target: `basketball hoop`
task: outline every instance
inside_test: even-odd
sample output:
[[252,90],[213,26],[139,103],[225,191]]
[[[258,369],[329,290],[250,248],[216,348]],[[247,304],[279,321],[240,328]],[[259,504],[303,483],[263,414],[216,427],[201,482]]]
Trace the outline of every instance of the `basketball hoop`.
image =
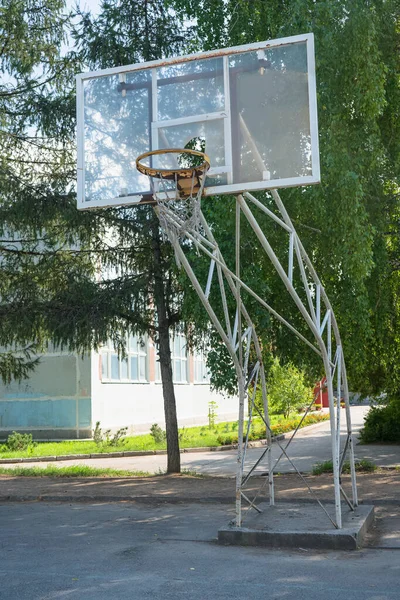
[[[176,190],[168,190],[168,196],[171,200],[171,195],[175,191],[175,199],[183,199],[191,197],[198,194],[202,195],[205,181],[205,176],[210,166],[210,158],[204,153],[196,150],[188,149],[160,149],[142,154],[136,160],[136,167],[140,173],[148,176],[151,180],[156,179],[161,182],[166,181],[174,181],[176,185]],[[161,156],[165,154],[176,155],[175,159],[177,163],[183,164],[177,168],[156,168],[143,164],[143,160],[150,159],[156,156]],[[199,158],[203,161],[198,165],[189,165],[195,158]],[[189,162],[186,166],[184,162]]]
[[[200,204],[204,189],[207,171],[210,167],[210,159],[205,153],[190,149],[173,149],[169,148],[147,152],[139,156],[136,160],[136,167],[139,172],[149,177],[152,189],[153,197],[158,207],[157,213],[163,226],[167,228],[177,236],[180,237],[185,228],[198,228],[200,221]],[[164,157],[164,161],[171,157],[176,163],[178,168],[155,167],[152,163],[154,157],[163,157],[163,155],[173,155],[169,157]],[[147,159],[150,165],[142,164]],[[193,164],[198,161],[201,164]],[[169,183],[174,182],[174,186]]]

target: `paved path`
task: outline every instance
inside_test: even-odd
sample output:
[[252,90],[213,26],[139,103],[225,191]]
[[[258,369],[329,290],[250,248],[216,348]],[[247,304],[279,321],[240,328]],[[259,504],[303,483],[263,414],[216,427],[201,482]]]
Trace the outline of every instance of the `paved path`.
[[[288,453],[298,469],[303,472],[311,472],[314,464],[331,459],[331,440],[329,426],[329,420],[325,422],[300,430],[288,448]],[[113,458],[102,458],[86,460],[82,459],[44,463],[29,463],[30,466],[44,466],[48,464],[55,466],[70,466],[76,464],[87,464],[94,467],[105,467],[143,471],[152,473],[165,472],[167,459],[165,455],[155,455],[153,456]],[[236,450],[216,452],[186,453],[181,454],[182,469],[218,476],[234,476],[236,469]],[[379,466],[400,465],[400,445],[363,445],[357,444],[355,450],[356,458],[360,459],[365,458],[371,460]],[[353,430],[356,435],[363,425],[364,417],[369,408],[364,406],[351,407]],[[252,466],[263,452],[263,448],[250,448],[248,452],[246,466]],[[275,471],[285,473],[295,471],[287,459],[283,458]],[[281,452],[278,444],[273,444],[273,459],[277,459]],[[265,459],[256,470],[258,474],[266,471]],[[2,466],[18,466],[16,463]],[[280,443],[285,446],[287,440]],[[341,417],[344,421],[344,410]]]

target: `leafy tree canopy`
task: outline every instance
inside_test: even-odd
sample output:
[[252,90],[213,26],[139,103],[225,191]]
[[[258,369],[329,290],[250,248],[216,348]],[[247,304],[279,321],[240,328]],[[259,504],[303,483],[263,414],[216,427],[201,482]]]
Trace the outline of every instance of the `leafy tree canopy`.
[[[197,24],[190,43],[193,50],[208,49],[248,43],[312,31],[315,36],[321,166],[321,184],[312,187],[281,190],[281,196],[332,302],[343,338],[351,388],[371,395],[390,388],[400,390],[399,350],[399,252],[400,83],[400,56],[398,50],[400,38],[400,5],[398,0],[340,0],[336,2],[313,1],[255,0],[175,0],[175,9]],[[244,275],[270,304],[276,308],[303,332],[297,313],[279,281],[271,272],[271,266],[257,257],[256,248],[246,243],[246,262],[250,267]],[[320,368],[309,351],[278,324],[264,316],[254,307],[255,322],[262,334],[264,348],[274,350],[285,362],[291,360],[309,369],[314,378]],[[234,220],[234,204],[225,198],[204,201],[204,207],[220,240],[223,253],[232,258],[232,235]],[[265,223],[265,228],[277,254],[286,262],[285,249],[273,225]]]
[[270,372],[268,391],[271,408],[271,412],[282,413],[286,418],[295,410],[305,409],[311,402],[313,398],[312,389],[306,385],[304,378],[304,374],[291,363],[281,366],[276,358],[272,364]]

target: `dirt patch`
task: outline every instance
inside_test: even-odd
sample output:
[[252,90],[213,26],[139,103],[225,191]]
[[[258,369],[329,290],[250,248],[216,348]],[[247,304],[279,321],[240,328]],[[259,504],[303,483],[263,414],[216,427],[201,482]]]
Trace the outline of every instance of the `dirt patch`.
[[[233,503],[235,496],[235,483],[234,479],[172,475],[137,478],[102,478],[98,477],[84,478],[16,477],[1,475],[0,480],[0,501],[44,500],[49,501],[130,501],[156,503],[175,502],[187,503],[196,502],[206,502]],[[361,502],[377,506],[400,505],[400,473],[396,471],[379,471],[374,473],[362,473],[357,476],[359,498]],[[275,491],[277,501],[313,501],[313,496],[303,482],[295,473],[275,476]],[[312,476],[308,475],[303,477],[318,498],[329,502],[333,502],[333,484],[331,475]],[[266,498],[268,494],[268,484],[265,477],[255,477],[250,479],[247,488],[250,495],[254,495],[261,486],[260,499]],[[350,476],[342,476],[342,484],[347,494],[351,494]]]

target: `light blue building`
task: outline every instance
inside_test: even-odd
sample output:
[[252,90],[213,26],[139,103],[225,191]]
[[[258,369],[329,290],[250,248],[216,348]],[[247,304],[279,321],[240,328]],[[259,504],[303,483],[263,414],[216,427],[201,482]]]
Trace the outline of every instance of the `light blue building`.
[[[154,343],[150,340],[141,341],[131,335],[127,343],[127,357],[122,361],[110,343],[99,352],[93,352],[85,358],[66,352],[52,351],[42,356],[41,361],[31,377],[19,384],[0,385],[0,439],[5,439],[13,430],[31,434],[37,440],[78,439],[90,438],[96,422],[100,421],[102,428],[114,430],[127,426],[129,434],[148,431],[154,422],[165,427],[162,387]],[[217,420],[233,420],[237,418],[237,399],[220,395],[211,391],[203,356],[187,353],[185,336],[178,334],[172,339],[172,359],[178,419],[180,427],[208,423],[209,401],[217,402]]]
[[14,430],[32,433],[36,439],[61,439],[91,437],[91,362],[90,357],[83,359],[73,354],[56,352],[45,355],[36,369],[29,378],[20,384],[14,383],[8,385],[0,384],[0,437],[4,439]]

